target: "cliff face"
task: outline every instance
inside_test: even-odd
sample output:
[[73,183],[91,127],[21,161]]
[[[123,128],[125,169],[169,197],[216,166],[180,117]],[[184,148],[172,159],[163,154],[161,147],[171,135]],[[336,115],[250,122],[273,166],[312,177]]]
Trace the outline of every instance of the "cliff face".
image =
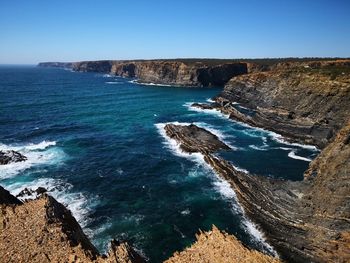
[[186,63],[178,61],[166,61],[160,60],[158,61],[90,61],[73,63],[73,70],[87,72],[104,72],[119,76],[137,78],[140,83],[149,83],[173,85],[188,86],[223,86],[233,77],[239,75],[248,73],[247,63],[226,63],[218,65],[209,65],[200,62],[196,63]]
[[99,262],[144,262],[142,258],[129,246],[125,243],[119,243],[113,240],[108,256],[101,256],[86,236],[77,222],[67,209],[53,198],[45,194],[37,199],[22,203],[8,192],[0,186],[0,257],[2,262]]
[[[350,61],[328,61],[330,62],[286,63],[277,64],[271,71],[261,72],[235,77],[228,82],[224,90],[216,99],[219,108],[226,112],[231,114],[230,107],[232,108],[232,118],[247,122],[253,125],[266,128],[306,143],[315,144],[323,148],[345,123],[350,114]],[[237,102],[251,110],[252,114],[246,120],[242,120],[242,116],[236,116],[235,110],[229,102]]]
[[195,151],[203,154],[206,162],[223,178],[228,181],[235,191],[236,195],[246,214],[250,218],[260,226],[269,241],[277,250],[283,259],[292,262],[349,262],[350,258],[350,186],[349,182],[350,178],[350,121],[338,134],[333,142],[328,145],[324,150],[311,164],[305,176],[305,180],[301,182],[294,182],[282,180],[276,180],[261,176],[245,173],[238,171],[227,161],[215,155],[215,151],[221,147],[207,149],[209,145],[220,145],[217,138],[208,135],[204,141],[194,125],[184,126],[169,124],[164,127],[168,136],[176,140],[183,150],[190,149],[190,153]]

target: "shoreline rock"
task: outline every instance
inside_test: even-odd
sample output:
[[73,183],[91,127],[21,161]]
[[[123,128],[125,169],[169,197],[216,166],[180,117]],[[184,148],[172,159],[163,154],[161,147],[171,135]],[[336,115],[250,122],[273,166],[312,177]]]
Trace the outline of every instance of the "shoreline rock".
[[[311,164],[304,181],[294,182],[283,180],[271,179],[266,177],[244,173],[236,170],[228,161],[214,155],[215,150],[207,151],[206,142],[196,137],[196,132],[191,133],[187,131],[195,127],[177,125],[165,126],[168,135],[182,145],[186,145],[182,149],[190,149],[190,153],[196,151],[204,154],[204,159],[223,179],[227,180],[235,191],[239,202],[248,216],[261,227],[270,243],[276,248],[284,260],[295,262],[319,262],[334,261],[345,262],[350,259],[350,211],[347,193],[350,193],[349,177],[350,161],[350,121],[339,133],[334,141],[326,147],[322,153]],[[336,155],[337,157],[336,164],[332,163]],[[334,193],[335,189],[340,192]]]
[[0,186],[0,258],[8,262],[85,262],[108,263],[113,262],[124,263],[141,263],[145,261],[134,249],[125,242],[121,243],[113,240],[110,245],[110,250],[107,256],[99,254],[98,250],[92,244],[68,209],[63,205],[47,194],[43,193],[36,199],[28,201],[23,203]]
[[[321,148],[325,147],[345,124],[350,115],[350,60],[341,60],[337,61],[312,62],[304,63],[284,63],[278,64],[269,71],[255,73],[234,77],[227,83],[223,91],[214,98],[216,104],[212,106],[224,113],[229,114],[231,119],[241,121],[257,127],[264,128],[282,134],[282,135],[307,144],[314,144]],[[232,106],[232,102],[241,104],[255,114],[248,116],[238,111]]]
[[0,151],[0,165],[6,165],[11,163],[22,162],[27,160],[27,157],[16,151],[10,150],[6,151]]

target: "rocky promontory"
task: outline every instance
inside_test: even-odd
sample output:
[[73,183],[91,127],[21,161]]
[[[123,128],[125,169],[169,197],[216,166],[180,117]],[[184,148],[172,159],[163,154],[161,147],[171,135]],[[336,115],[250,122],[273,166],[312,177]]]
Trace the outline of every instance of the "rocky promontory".
[[108,255],[101,255],[92,244],[70,212],[65,206],[58,202],[52,197],[44,193],[41,196],[34,200],[22,202],[0,186],[0,254],[1,262],[36,262],[40,263],[47,262],[99,262],[138,263],[145,262],[143,258],[131,247],[125,242],[121,243],[113,240],[110,245],[110,249]]
[[232,78],[226,85],[223,91],[214,98],[215,102],[211,105],[195,104],[195,107],[217,109],[228,115],[232,119],[277,132],[293,140],[308,144],[313,144],[322,148],[326,146],[340,129],[344,126],[350,114],[350,60],[295,63],[281,63],[276,65],[270,71],[253,73]]
[[[311,164],[305,175],[305,180],[301,182],[294,182],[283,180],[278,180],[239,171],[227,161],[215,155],[215,151],[222,148],[218,147],[208,152],[206,145],[220,145],[219,139],[214,136],[207,135],[204,141],[198,134],[198,129],[195,125],[187,126],[168,124],[164,128],[168,136],[176,140],[183,150],[190,149],[189,153],[198,152],[204,154],[204,159],[219,175],[230,183],[236,194],[239,202],[248,216],[263,230],[268,240],[277,250],[283,259],[293,262],[347,262],[350,258],[350,215],[349,198],[350,188],[349,182],[350,156],[350,123],[348,123],[341,130],[336,137]],[[210,134],[207,130],[205,133]]]

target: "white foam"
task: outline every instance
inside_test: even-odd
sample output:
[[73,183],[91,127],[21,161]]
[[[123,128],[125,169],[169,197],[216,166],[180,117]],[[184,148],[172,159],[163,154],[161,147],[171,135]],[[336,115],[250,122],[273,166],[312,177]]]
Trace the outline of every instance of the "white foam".
[[[248,124],[235,120],[230,119],[228,114],[225,114],[220,111],[216,109],[202,109],[195,107],[192,106],[193,102],[188,102],[183,105],[183,106],[187,107],[189,110],[198,112],[202,112],[206,113],[213,114],[222,118],[229,119],[229,120],[239,124],[250,129],[258,131],[261,131],[268,134],[272,139],[278,142],[286,145],[295,146],[302,148],[307,149],[314,151],[319,151],[319,150],[316,146],[312,145],[303,144],[297,143],[291,143],[286,141],[283,136],[274,132],[261,128],[252,126]],[[247,131],[243,131],[243,133],[245,133],[250,136],[259,137],[261,137],[261,135],[257,136],[258,135],[253,135]]]
[[[241,215],[242,219],[242,226],[249,235],[267,251],[273,255],[277,256],[277,252],[273,248],[273,247],[268,244],[263,234],[257,227],[257,226],[246,217],[243,208],[239,204],[236,194],[229,183],[225,180],[220,177],[213,171],[214,176],[215,175],[213,184],[215,188],[220,194],[223,198],[229,201],[231,205],[232,211],[235,214]],[[237,167],[235,167],[238,171]]]
[[123,84],[123,82],[117,81],[109,81],[104,83],[107,84],[116,85]]
[[22,162],[18,162],[0,166],[0,179],[12,177],[27,169],[32,168],[30,167],[46,164],[52,165],[61,163],[65,156],[64,152],[60,149],[56,147],[51,147],[56,145],[56,142],[44,141],[37,144],[32,144],[17,146],[19,145],[12,146],[10,145],[0,144],[0,150],[12,150],[17,151],[27,157],[27,160]]
[[[43,187],[48,190],[48,194],[54,197],[58,201],[66,206],[72,213],[81,226],[85,227],[89,222],[87,215],[91,212],[91,200],[95,200],[95,198],[88,198],[85,194],[77,192],[72,192],[72,185],[63,181],[59,179],[47,178],[40,178],[30,182],[18,182],[11,184],[5,187],[14,195],[18,195],[24,188],[29,188],[35,190],[39,187]],[[35,194],[31,197],[25,197],[25,199],[31,199],[35,198]],[[92,231],[87,229],[87,233],[90,235]]]
[[206,101],[210,103],[215,103],[215,101],[210,98],[209,97]]
[[[243,226],[250,235],[267,251],[276,256],[277,256],[277,252],[268,244],[262,233],[258,230],[254,224],[245,217],[243,209],[240,206],[237,200],[236,194],[228,182],[217,175],[210,165],[205,162],[202,154],[189,154],[184,152],[180,149],[179,145],[175,140],[168,137],[165,132],[164,128],[166,124],[162,123],[157,123],[159,124],[155,124],[159,132],[165,140],[165,145],[176,155],[182,157],[188,158],[196,162],[211,171],[211,174],[216,175],[212,177],[214,180],[213,184],[215,188],[224,198],[231,201],[232,211],[236,214],[241,214],[243,219]],[[184,125],[189,125],[189,123],[185,123],[173,122],[173,124]],[[234,166],[234,168],[240,171],[247,173],[247,171]]]
[[203,109],[196,107],[195,107],[191,105],[195,102],[188,102],[182,105],[188,109],[188,110],[197,112],[202,113],[210,114],[215,115],[221,118],[228,119],[230,115],[224,114],[220,111],[216,109]]
[[243,223],[243,225],[249,234],[253,236],[261,245],[262,243],[263,248],[269,252],[276,257],[278,257],[278,254],[273,247],[269,244],[267,242],[263,234],[252,221],[248,220],[244,220]]
[[319,151],[319,150],[316,146],[312,145],[308,145],[304,144],[296,143],[287,142],[283,137],[282,135],[273,132],[269,132],[270,135],[272,139],[280,143],[287,145],[294,146],[302,148],[307,149],[314,151]]
[[163,84],[158,83],[154,83],[150,82],[150,83],[141,82],[137,79],[135,79],[130,81],[129,82],[129,83],[138,84],[136,85],[151,86],[157,86],[172,87],[178,87],[179,85]]
[[[192,154],[183,151],[180,147],[180,145],[176,140],[172,139],[166,135],[164,128],[166,124],[164,123],[157,123],[159,124],[155,124],[155,125],[157,129],[160,134],[164,139],[165,140],[163,144],[177,156],[189,159],[190,160],[198,162],[202,164],[205,164],[204,157],[201,153],[190,153]],[[190,123],[171,122],[172,124],[179,125],[190,125]]]
[[280,147],[278,148],[286,151],[294,150],[293,149],[293,148],[284,147]]
[[262,151],[267,151],[268,150],[266,146],[265,145],[263,146],[249,145],[249,147],[255,150]]
[[42,150],[47,148],[48,147],[56,145],[56,142],[54,141],[47,141],[45,140],[37,144],[35,144],[31,143],[27,145],[10,145],[0,144],[0,150],[10,150],[26,152],[36,150]]
[[292,150],[292,151],[288,153],[288,157],[295,159],[304,161],[309,162],[313,161],[312,160],[308,158],[297,155],[296,155],[294,150]]
[[184,209],[186,210],[181,211],[181,214],[185,216],[185,215],[189,215],[190,214],[190,210],[188,209]]
[[110,74],[103,74],[102,77],[107,78],[109,78],[114,77]]

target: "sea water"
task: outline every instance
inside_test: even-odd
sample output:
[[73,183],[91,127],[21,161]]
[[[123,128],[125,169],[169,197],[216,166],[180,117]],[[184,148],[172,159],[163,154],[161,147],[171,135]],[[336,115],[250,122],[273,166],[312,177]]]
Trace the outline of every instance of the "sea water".
[[204,162],[200,154],[189,155],[181,151],[176,143],[165,136],[163,128],[166,123],[188,124],[193,123],[214,133],[232,149],[219,154],[241,170],[270,177],[300,180],[309,163],[319,153],[315,147],[289,143],[277,134],[230,120],[218,111],[193,109],[190,102],[205,102],[220,92],[223,88],[195,88],[154,85],[141,85],[132,80],[103,74],[74,72],[53,68],[40,68],[33,66],[0,66],[0,150],[16,150],[27,156],[28,160],[24,162],[0,166],[0,184],[16,195],[25,187],[46,187],[51,194],[70,209],[94,244],[102,252],[107,252],[110,239],[127,240],[153,262],[160,262],[170,256],[177,250],[182,250],[193,242],[199,229],[208,231],[213,224],[231,234],[236,235],[245,245],[272,254],[276,252],[265,241],[262,233],[245,216],[236,199],[235,193],[226,181],[220,179]]

